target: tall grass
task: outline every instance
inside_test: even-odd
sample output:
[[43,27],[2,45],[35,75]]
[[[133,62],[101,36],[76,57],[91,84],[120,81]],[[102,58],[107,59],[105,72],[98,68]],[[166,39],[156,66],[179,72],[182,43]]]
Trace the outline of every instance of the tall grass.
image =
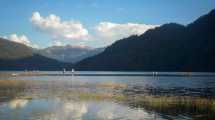
[[130,98],[130,100],[133,106],[138,107],[142,107],[150,111],[155,111],[161,113],[169,114],[174,115],[183,114],[187,114],[191,115],[195,118],[197,119],[202,117],[209,119],[215,118],[215,99],[213,98],[194,97],[188,96],[135,96],[137,97]]
[[[140,107],[150,111],[155,111],[160,113],[171,114],[190,114],[194,116],[199,119],[204,117],[205,118],[210,117],[207,119],[215,118],[215,98],[198,97],[184,96],[162,96],[144,95],[146,96],[140,95],[136,95],[135,93],[132,95],[127,95],[122,92],[115,92],[115,91],[121,89],[122,91],[127,88],[127,84],[122,84],[109,82],[94,84],[82,84],[72,89],[69,88],[75,86],[69,86],[67,81],[64,83],[60,81],[40,81],[18,80],[0,80],[0,97],[4,96],[11,96],[11,98],[16,98],[18,97],[32,99],[36,97],[58,97],[64,99],[69,99],[92,100],[115,100],[122,103],[132,106],[136,107]],[[91,91],[90,92],[91,88],[101,88],[99,89],[93,89],[98,90],[109,89],[106,91]],[[16,89],[11,95],[10,91],[5,94],[4,95],[5,89],[9,90]],[[25,90],[19,90],[21,89],[27,89]]]

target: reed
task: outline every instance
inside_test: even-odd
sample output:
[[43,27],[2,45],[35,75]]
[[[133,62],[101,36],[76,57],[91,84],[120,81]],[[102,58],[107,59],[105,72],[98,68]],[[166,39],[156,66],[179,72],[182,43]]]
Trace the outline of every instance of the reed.
[[132,105],[137,107],[142,107],[148,110],[168,114],[188,114],[192,115],[197,118],[199,118],[203,116],[205,117],[206,116],[215,117],[215,99],[213,98],[194,97],[188,96],[136,96],[129,100],[132,101]]
[[120,83],[108,82],[103,82],[105,83],[100,83],[95,86],[98,87],[107,88],[118,89],[123,89],[127,88],[127,84]]
[[[118,91],[119,88],[122,91],[127,88],[126,84],[115,83],[111,82],[107,82],[95,84],[91,83],[89,84],[85,84],[77,86],[71,86],[69,81],[65,82],[61,81],[47,81],[13,80],[0,80],[0,96],[10,96],[11,98],[15,98],[19,97],[28,98],[32,99],[36,97],[56,97],[68,99],[69,98],[73,99],[88,100],[116,100],[117,102],[121,102],[129,105],[137,107],[141,107],[148,110],[159,112],[163,112],[171,114],[186,113],[196,115],[204,115],[215,116],[215,98],[198,97],[186,96],[169,96],[137,95],[135,94],[131,95],[127,95],[122,92]],[[100,88],[101,91],[91,91],[91,87],[94,90],[98,90],[96,88]],[[13,89],[16,91],[12,93],[6,90],[12,90]],[[26,90],[18,90],[21,88]],[[42,88],[42,92],[40,91]]]
[[82,100],[110,100],[123,101],[125,100],[125,96],[121,94],[106,93],[93,93],[89,92],[91,93],[87,92],[82,92],[77,94],[76,93],[77,97],[78,97]]

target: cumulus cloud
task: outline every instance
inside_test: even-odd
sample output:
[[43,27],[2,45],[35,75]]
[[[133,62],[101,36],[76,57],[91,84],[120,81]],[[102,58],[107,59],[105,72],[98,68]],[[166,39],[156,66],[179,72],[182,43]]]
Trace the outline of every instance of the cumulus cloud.
[[31,42],[28,38],[27,36],[23,35],[18,36],[17,34],[11,34],[9,37],[5,37],[14,42],[15,42],[23,44],[27,46],[33,47],[34,48],[38,48],[38,45],[31,43]]
[[107,40],[111,40],[111,41],[120,39],[131,36],[132,35],[138,35],[142,34],[148,30],[154,28],[158,26],[159,25],[149,25],[145,24],[131,23],[120,24],[109,22],[100,22],[95,28],[96,35],[101,39]]
[[88,39],[88,30],[84,28],[82,24],[80,22],[72,21],[61,21],[61,19],[60,17],[53,14],[48,15],[50,16],[45,17],[41,16],[39,12],[34,12],[30,20],[36,28],[42,32],[44,32],[51,35],[55,39],[60,39],[77,40],[83,40]]
[[53,44],[53,46],[64,46],[64,44],[60,41],[54,41]]
[[[156,27],[160,25],[153,25],[134,23],[124,23],[120,24],[107,21],[101,22],[97,24],[93,27],[95,29],[89,29],[85,28],[81,22],[73,21],[62,21],[60,17],[54,14],[51,14],[47,16],[43,16],[38,12],[34,12],[31,17],[30,20],[33,25],[36,29],[37,30],[43,33],[50,35],[53,41],[53,45],[61,46],[64,45],[69,44],[73,44],[77,45],[79,41],[80,42],[84,42],[88,45],[93,45],[104,46],[109,45],[115,41],[124,38],[128,37],[132,35],[138,35],[142,34],[148,30]],[[68,41],[65,42],[64,40],[70,40],[68,44]]]
[[9,37],[10,40],[14,42],[21,43],[21,44],[30,45],[30,42],[28,38],[24,35],[19,36],[16,34],[11,34]]
[[6,36],[1,36],[0,34],[0,38],[7,39],[9,38]]

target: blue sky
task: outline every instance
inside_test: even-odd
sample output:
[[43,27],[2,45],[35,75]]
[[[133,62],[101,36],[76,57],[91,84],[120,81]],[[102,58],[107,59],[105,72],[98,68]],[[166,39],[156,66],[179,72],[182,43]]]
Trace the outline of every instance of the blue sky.
[[[1,18],[0,27],[0,35],[18,42],[22,42],[31,46],[36,45],[40,47],[46,47],[52,45],[63,45],[67,44],[76,45],[85,45],[93,47],[99,47],[111,44],[114,41],[128,36],[132,34],[139,34],[143,33],[148,29],[164,24],[164,23],[175,22],[185,25],[193,21],[200,16],[207,13],[211,10],[215,8],[215,0],[143,0],[0,0],[0,14]],[[38,19],[32,17],[37,14]],[[54,21],[58,19],[59,17],[61,21]],[[53,19],[49,16],[54,16]],[[58,27],[52,27],[56,25]]]

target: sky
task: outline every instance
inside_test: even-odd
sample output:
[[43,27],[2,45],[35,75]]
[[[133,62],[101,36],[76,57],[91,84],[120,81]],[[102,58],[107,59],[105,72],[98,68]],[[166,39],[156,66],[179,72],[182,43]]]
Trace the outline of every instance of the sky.
[[186,25],[215,8],[215,0],[0,0],[0,19],[0,36],[12,41],[18,42],[35,48],[43,48],[55,45],[60,46],[69,44],[82,47],[85,46],[89,46],[95,48],[106,46],[111,44],[117,40],[133,35],[138,35],[142,34],[149,29],[152,29],[166,23],[174,22]]

